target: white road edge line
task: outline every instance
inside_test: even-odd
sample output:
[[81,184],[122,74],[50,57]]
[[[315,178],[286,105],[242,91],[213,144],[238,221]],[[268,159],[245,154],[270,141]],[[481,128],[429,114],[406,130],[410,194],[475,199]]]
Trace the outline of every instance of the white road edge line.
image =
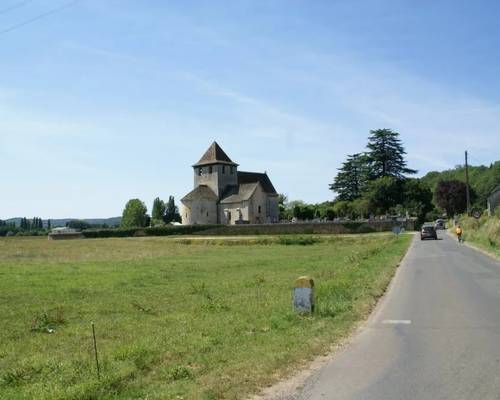
[[384,320],[383,319],[382,324],[403,324],[408,325],[412,323],[412,321],[410,320],[393,320],[387,319],[389,320]]

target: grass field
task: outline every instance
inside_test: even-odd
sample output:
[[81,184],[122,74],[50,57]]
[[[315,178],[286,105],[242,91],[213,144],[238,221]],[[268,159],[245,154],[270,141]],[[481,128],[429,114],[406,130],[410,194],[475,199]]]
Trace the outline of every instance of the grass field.
[[[396,236],[382,234],[331,238],[260,238],[249,241],[177,241],[167,238],[136,238],[65,241],[48,241],[42,238],[8,238],[0,240],[0,399],[241,399],[291,372],[347,335],[359,321],[365,318],[386,287],[411,239],[409,235]],[[296,316],[291,309],[291,289],[295,278],[307,274],[316,279],[317,312],[311,317]],[[102,379],[96,377],[90,321],[95,322]]]

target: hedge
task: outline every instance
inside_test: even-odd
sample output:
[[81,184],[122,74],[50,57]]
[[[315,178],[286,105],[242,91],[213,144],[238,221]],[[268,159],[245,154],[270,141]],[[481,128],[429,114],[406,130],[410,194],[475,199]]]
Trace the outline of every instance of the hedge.
[[[347,221],[341,222],[307,223],[266,224],[258,225],[172,225],[157,227],[135,228],[99,229],[89,229],[82,232],[86,238],[132,237],[149,236],[196,235],[285,235],[292,234],[296,235],[305,234],[333,234],[364,233],[388,231],[392,230],[394,226],[401,224],[397,222],[385,220],[386,221]],[[415,221],[411,220],[402,225],[407,230],[413,230]]]
[[123,237],[159,236],[184,235],[193,234],[210,229],[212,230],[223,227],[219,225],[191,225],[181,226],[169,225],[171,226],[152,227],[148,227],[105,229],[88,229],[81,232],[87,238],[100,238]]

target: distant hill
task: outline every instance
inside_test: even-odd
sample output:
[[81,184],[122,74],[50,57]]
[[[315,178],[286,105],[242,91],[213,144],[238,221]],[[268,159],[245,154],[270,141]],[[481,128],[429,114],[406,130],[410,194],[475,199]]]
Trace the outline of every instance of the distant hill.
[[[481,209],[486,208],[487,199],[490,194],[497,185],[500,184],[500,161],[496,161],[489,166],[469,166],[469,181],[475,195],[472,205]],[[465,182],[465,166],[458,166],[453,169],[447,170],[441,172],[433,171],[428,173],[420,179],[429,186],[434,194],[434,191],[439,181],[446,180],[459,180]]]
[[[121,217],[114,217],[110,218],[100,218],[82,219],[74,218],[54,219],[50,219],[51,223],[51,227],[62,227],[66,226],[66,223],[70,221],[75,220],[83,221],[90,224],[95,225],[103,225],[105,224],[109,226],[119,226],[121,221]],[[12,218],[5,221],[9,223],[15,222],[16,226],[19,226],[21,220],[21,216],[16,218]],[[45,228],[47,225],[47,219],[42,221]]]

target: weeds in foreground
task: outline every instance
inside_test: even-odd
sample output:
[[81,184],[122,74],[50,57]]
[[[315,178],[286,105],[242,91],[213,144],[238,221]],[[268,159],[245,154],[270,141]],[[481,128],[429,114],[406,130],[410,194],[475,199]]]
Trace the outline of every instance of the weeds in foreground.
[[137,301],[132,301],[131,303],[134,308],[146,314],[152,315],[156,315],[154,308],[140,303]]
[[34,332],[53,333],[58,325],[65,324],[65,320],[63,310],[60,308],[56,308],[56,309],[44,312],[38,315],[34,316],[31,325],[31,331]]
[[498,258],[500,258],[500,216],[498,211],[496,214],[490,217],[484,215],[478,219],[472,217],[468,217],[464,215],[460,217],[460,223],[463,229],[463,239],[476,245],[482,248]]

